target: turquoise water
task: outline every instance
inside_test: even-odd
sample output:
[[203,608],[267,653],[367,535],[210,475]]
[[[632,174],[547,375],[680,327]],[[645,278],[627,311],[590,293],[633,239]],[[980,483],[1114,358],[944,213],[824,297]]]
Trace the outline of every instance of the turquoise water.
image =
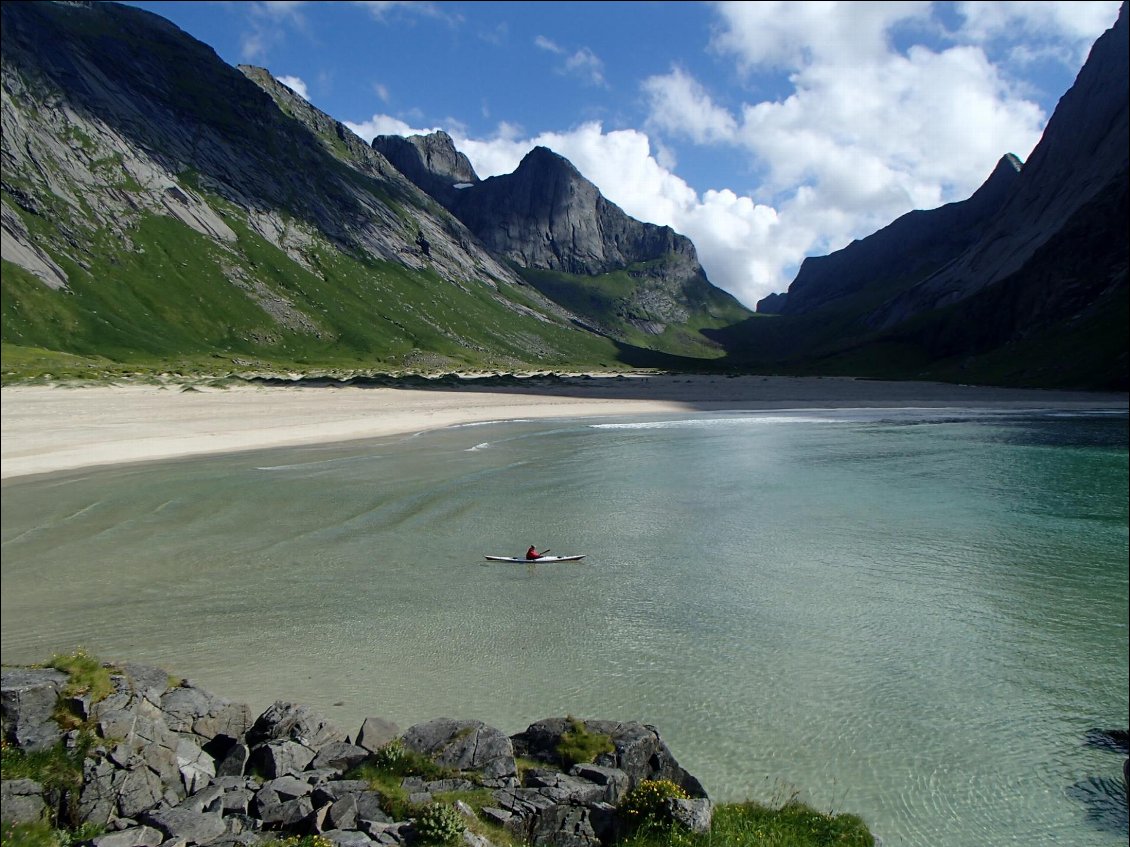
[[[860,813],[886,845],[1125,845],[1128,825],[1119,754],[1086,743],[1089,729],[1127,728],[1128,719],[1127,415],[843,410],[728,414],[622,420],[492,423],[400,438],[55,475],[3,484],[2,647],[5,662],[34,662],[82,646],[102,656],[155,663],[221,694],[263,708],[278,697],[314,705],[354,732],[367,714],[409,725],[438,715],[478,718],[513,734],[539,718],[563,714],[651,722],[716,800],[782,800],[794,794],[822,809]],[[517,555],[530,544],[588,556],[580,565],[487,564],[483,555]]]

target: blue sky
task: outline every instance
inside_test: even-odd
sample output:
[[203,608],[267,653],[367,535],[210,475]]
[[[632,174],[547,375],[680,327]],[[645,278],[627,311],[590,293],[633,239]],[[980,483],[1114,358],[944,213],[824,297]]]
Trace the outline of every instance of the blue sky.
[[1088,2],[741,2],[262,2],[138,2],[212,47],[224,61],[264,66],[316,106],[364,136],[446,130],[483,177],[509,172],[538,143],[567,157],[610,199],[636,218],[670,226],[692,238],[710,279],[752,307],[765,294],[786,289],[805,255],[823,255],[879,229],[907,211],[965,199],[984,181],[1004,153],[1028,158],[1057,102],[1073,82],[1094,40],[1117,20],[1119,0]]

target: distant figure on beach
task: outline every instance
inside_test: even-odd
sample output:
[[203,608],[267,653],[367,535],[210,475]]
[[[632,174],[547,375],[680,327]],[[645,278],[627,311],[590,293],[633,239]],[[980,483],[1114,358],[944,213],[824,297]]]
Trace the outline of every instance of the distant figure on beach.
[[531,545],[528,549],[526,553],[526,558],[529,560],[535,560],[541,557],[543,554],[539,553],[534,546]]

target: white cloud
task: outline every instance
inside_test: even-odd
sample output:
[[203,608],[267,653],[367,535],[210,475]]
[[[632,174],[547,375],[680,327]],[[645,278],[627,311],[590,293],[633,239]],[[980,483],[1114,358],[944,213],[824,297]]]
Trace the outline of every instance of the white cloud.
[[566,59],[564,69],[566,73],[575,76],[590,85],[604,86],[606,82],[603,73],[604,66],[602,60],[587,47],[581,47]]
[[306,84],[301,78],[293,76],[284,76],[277,77],[278,81],[284,84],[303,99],[309,102],[308,90]]
[[676,68],[669,75],[651,77],[645,80],[642,87],[650,102],[649,125],[677,133],[687,133],[695,143],[707,143],[733,140],[737,126],[736,119],[725,110],[715,105],[703,87],[681,69]]
[[602,87],[606,87],[606,81],[604,77],[604,63],[589,47],[581,47],[571,53],[551,39],[542,35],[537,35],[533,42],[538,48],[555,55],[566,57],[563,62],[557,69],[558,73],[578,78],[587,84]]
[[548,38],[539,34],[534,40],[534,45],[543,50],[559,55],[565,53],[564,49]]
[[[720,57],[731,57],[742,74],[769,68],[788,86],[778,98],[726,106],[698,80],[679,66],[640,85],[650,109],[645,129],[605,131],[600,123],[586,123],[564,131],[529,134],[512,125],[501,125],[491,137],[473,138],[451,126],[445,127],[482,177],[512,172],[531,147],[543,145],[566,157],[613,202],[637,219],[673,227],[693,240],[709,279],[750,306],[769,293],[785,290],[805,256],[826,254],[881,228],[911,209],[927,209],[970,196],[986,179],[1001,156],[1011,152],[1025,159],[1039,139],[1047,116],[1003,64],[1009,53],[986,45],[1022,28],[1046,32],[1048,46],[1089,44],[1115,19],[1118,3],[976,3],[960,7],[961,29],[946,32],[929,3],[717,3],[720,26],[713,45]],[[721,186],[700,194],[674,172],[679,140],[744,155],[758,188],[746,193]],[[430,132],[386,116],[376,116],[355,131],[406,134]],[[569,52],[544,37],[537,46],[559,56]]]

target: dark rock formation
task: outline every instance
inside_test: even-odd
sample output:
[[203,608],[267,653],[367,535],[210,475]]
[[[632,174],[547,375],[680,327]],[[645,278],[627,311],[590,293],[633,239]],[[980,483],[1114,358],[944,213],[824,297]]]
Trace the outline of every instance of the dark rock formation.
[[[210,694],[185,681],[171,683],[166,672],[141,665],[111,675],[115,691],[103,700],[85,704],[95,741],[82,762],[82,782],[76,801],[50,794],[31,779],[3,780],[3,816],[6,823],[37,820],[48,811],[67,827],[89,822],[107,827],[93,842],[95,847],[157,847],[161,844],[198,845],[250,845],[282,836],[319,834],[340,847],[413,844],[417,838],[412,816],[451,793],[485,788],[492,791],[491,801],[479,812],[482,821],[502,827],[527,844],[560,847],[601,847],[623,831],[616,804],[643,779],[669,779],[684,787],[693,799],[672,802],[671,815],[691,830],[709,830],[712,808],[699,781],[682,769],[653,726],[609,721],[587,721],[587,730],[610,736],[615,751],[565,771],[553,766],[560,737],[572,722],[565,718],[545,719],[512,738],[480,721],[439,718],[420,723],[397,735],[389,722],[367,718],[360,734],[373,749],[351,744],[344,732],[309,707],[278,701],[251,722],[246,708]],[[46,738],[42,731],[19,733],[18,727],[40,727],[48,691],[58,693],[67,676],[56,671],[4,668],[1,681],[5,740],[24,751]],[[351,768],[371,759],[379,737],[425,757],[449,774],[436,780],[410,775],[400,781],[411,811],[408,820],[395,820],[388,800],[367,781],[345,778]],[[546,762],[519,777],[514,751]],[[230,740],[218,759],[207,751],[217,737]],[[468,843],[488,847],[490,842],[476,834]],[[473,819],[475,812],[461,802],[455,808]]]
[[1063,96],[1027,163],[1018,172],[1016,159],[1006,155],[987,182],[969,200],[930,211],[912,211],[880,231],[830,255],[805,260],[784,301],[767,297],[758,311],[781,313],[791,321],[748,321],[749,336],[741,340],[749,359],[791,364],[811,372],[940,379],[1059,388],[1083,388],[1125,391],[1130,383],[1127,324],[1128,269],[1127,196],[1130,189],[1130,87],[1127,6],[1124,2],[1115,25],[1097,40],[1073,87]]
[[[1010,154],[1001,159],[991,175],[971,198],[927,211],[911,211],[876,233],[826,256],[805,258],[779,311],[785,314],[800,314],[812,311],[830,302],[868,288],[880,289],[909,280],[918,280],[942,267],[977,241],[1005,203],[1021,171],[1020,159]],[[766,312],[759,303],[757,311]]]
[[955,303],[1023,271],[1036,271],[1030,266],[1037,252],[1101,195],[1127,183],[1130,174],[1130,100],[1127,6],[1124,2],[1116,24],[1096,41],[1072,88],[1063,96],[1003,207],[974,244],[933,275],[875,312],[869,323],[880,328],[891,327],[918,313]]
[[610,310],[559,281],[561,288],[545,287],[542,292],[575,310],[597,327],[615,335],[618,322],[657,335],[668,326],[686,323],[690,318],[733,312],[732,320],[748,315],[740,303],[708,282],[691,241],[668,227],[636,221],[609,200],[565,158],[542,146],[530,150],[513,173],[480,180],[445,133],[409,137],[379,136],[372,145],[398,165],[405,164],[404,174],[453,213],[497,257],[522,269],[588,277],[628,270],[636,289],[609,314]]
[[446,207],[450,208],[458,191],[480,182],[467,156],[456,149],[453,141],[447,133],[438,131],[425,136],[378,136],[372,140],[372,148],[384,156],[398,170],[419,187]]

